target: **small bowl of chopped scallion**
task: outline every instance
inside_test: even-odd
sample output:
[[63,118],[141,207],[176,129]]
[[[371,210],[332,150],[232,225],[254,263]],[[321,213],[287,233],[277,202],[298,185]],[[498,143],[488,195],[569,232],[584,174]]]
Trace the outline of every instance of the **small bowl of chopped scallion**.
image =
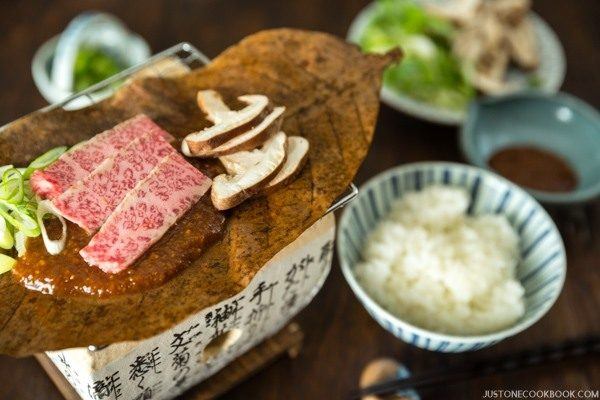
[[[32,64],[32,72],[35,83],[43,96],[51,103],[56,103],[109,78],[130,67],[142,63],[150,56],[150,50],[143,38],[129,31],[122,22],[110,15],[103,13],[84,13],[73,19],[63,33],[49,40],[36,52]],[[112,86],[92,94],[93,100],[99,100],[110,95],[121,82],[115,82]],[[89,105],[89,98],[80,98],[66,104],[65,108],[79,108]]]

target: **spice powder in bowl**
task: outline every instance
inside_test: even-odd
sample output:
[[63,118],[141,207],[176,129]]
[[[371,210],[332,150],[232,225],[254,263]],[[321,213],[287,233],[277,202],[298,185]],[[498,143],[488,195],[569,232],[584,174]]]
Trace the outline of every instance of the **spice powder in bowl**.
[[561,157],[548,151],[533,147],[519,146],[503,148],[493,154],[488,161],[489,166],[508,179],[519,185],[536,190],[551,192],[568,192],[576,189],[578,182],[577,176],[567,161]]

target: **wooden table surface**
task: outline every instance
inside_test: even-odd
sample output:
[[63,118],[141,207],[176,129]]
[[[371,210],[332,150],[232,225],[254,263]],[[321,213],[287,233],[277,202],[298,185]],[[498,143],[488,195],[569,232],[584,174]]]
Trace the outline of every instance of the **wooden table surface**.
[[[229,393],[230,399],[342,399],[356,384],[360,371],[369,360],[382,356],[395,357],[415,371],[460,364],[469,360],[510,352],[543,343],[551,343],[588,334],[600,334],[600,200],[584,206],[549,209],[565,240],[568,258],[568,272],[565,287],[558,301],[548,315],[530,329],[491,348],[469,354],[447,355],[429,352],[412,347],[396,339],[377,325],[362,308],[346,284],[336,262],[328,280],[318,296],[297,318],[306,333],[305,348],[296,360],[283,359]],[[45,105],[32,80],[30,66],[34,52],[44,41],[60,32],[76,14],[89,9],[103,10],[119,16],[133,30],[147,39],[155,52],[182,41],[189,41],[212,57],[250,33],[266,28],[285,26],[327,31],[343,37],[352,18],[367,2],[356,0],[299,0],[277,1],[273,0],[123,1],[82,1],[1,1],[0,7],[0,125]],[[573,0],[566,2],[539,1],[534,2],[534,8],[554,29],[565,47],[567,60],[567,76],[562,90],[582,98],[596,107],[600,106],[600,3],[596,0]],[[356,180],[358,184],[379,172],[396,165],[423,160],[462,160],[457,145],[456,129],[437,126],[422,122],[382,106],[373,147]],[[600,362],[596,360],[541,367],[530,371],[454,385],[421,393],[424,399],[482,398],[485,389],[600,389]],[[60,399],[60,395],[33,358],[17,359],[0,356],[0,399]]]

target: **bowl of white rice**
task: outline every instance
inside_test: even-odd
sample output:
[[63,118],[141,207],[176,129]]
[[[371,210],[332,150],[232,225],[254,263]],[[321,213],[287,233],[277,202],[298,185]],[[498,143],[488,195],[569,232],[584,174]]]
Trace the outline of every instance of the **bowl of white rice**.
[[460,164],[440,162],[429,162],[405,165],[387,171],[371,179],[360,190],[359,196],[343,213],[338,231],[337,246],[343,273],[351,288],[371,316],[384,328],[407,343],[429,350],[447,352],[471,351],[487,347],[526,329],[546,314],[560,294],[566,276],[566,257],[563,243],[557,228],[548,214],[529,194],[504,178],[482,169]]

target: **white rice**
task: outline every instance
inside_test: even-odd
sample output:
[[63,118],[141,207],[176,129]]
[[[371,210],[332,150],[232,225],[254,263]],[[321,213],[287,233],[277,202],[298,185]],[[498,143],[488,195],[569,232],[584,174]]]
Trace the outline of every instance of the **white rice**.
[[405,321],[426,329],[449,334],[470,335],[490,333],[512,325],[524,314],[524,290],[519,281],[515,279],[515,269],[519,260],[518,236],[503,215],[466,216],[469,199],[468,193],[461,189],[439,186],[433,186],[422,191],[408,194],[394,204],[390,213],[369,236],[363,252],[364,261],[356,266],[356,277],[372,298],[389,311]]

